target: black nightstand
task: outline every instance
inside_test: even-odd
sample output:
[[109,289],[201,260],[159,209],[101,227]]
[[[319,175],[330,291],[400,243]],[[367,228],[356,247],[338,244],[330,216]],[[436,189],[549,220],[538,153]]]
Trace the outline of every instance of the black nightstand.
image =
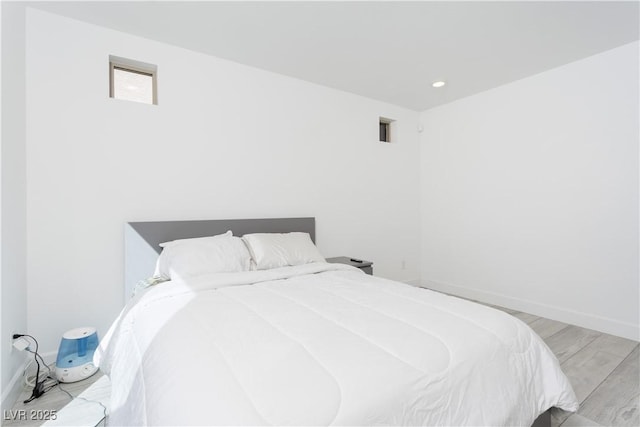
[[326,258],[327,263],[340,263],[350,265],[359,268],[367,274],[372,275],[373,273],[372,266],[373,262],[367,261],[356,262],[351,258],[342,256],[340,257]]

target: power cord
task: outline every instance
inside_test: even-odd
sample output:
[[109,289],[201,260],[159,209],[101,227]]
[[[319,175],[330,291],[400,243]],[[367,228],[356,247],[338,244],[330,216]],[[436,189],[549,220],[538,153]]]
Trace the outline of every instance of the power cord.
[[[51,366],[55,365],[55,362],[47,365],[42,358],[38,355],[40,361],[47,370],[47,375],[42,378],[41,382],[45,383],[44,387],[44,393],[45,393],[56,387],[56,386],[71,399],[78,399],[83,400],[90,403],[95,403],[101,406],[103,410],[103,415],[106,419],[107,415],[107,410],[106,406],[99,401],[95,400],[90,400],[83,397],[77,396],[73,396],[69,391],[62,387],[62,383],[52,374]],[[33,387],[34,385],[35,377],[25,377],[25,383],[29,386]],[[34,362],[32,361],[25,367],[25,371],[29,369],[30,364]],[[50,381],[50,384],[46,384],[47,381]]]
[[[30,388],[34,387],[36,383],[36,379],[35,375],[28,375],[31,369],[31,365],[35,362],[31,359],[28,364],[25,366],[23,375],[24,381],[24,385]],[[51,370],[49,366],[46,365],[47,371],[41,372],[38,381],[47,381],[50,377],[52,378]]]
[[[28,347],[24,350],[29,352],[39,359],[42,364],[47,370],[46,375],[42,379],[43,382],[49,379],[53,379],[53,378],[50,366],[46,364],[43,358],[37,353],[33,351]],[[25,366],[24,371],[24,375],[25,385],[32,387],[34,387],[36,383],[36,376],[30,377],[27,374],[29,368],[33,362],[33,359]],[[54,363],[50,364],[53,365]],[[40,378],[37,379],[40,380]]]
[[[36,346],[35,351],[28,349],[26,350],[33,354],[34,354],[34,360],[37,366],[34,387],[31,396],[22,403],[26,403],[25,404],[30,402],[35,399],[40,397],[45,393],[44,384],[44,380],[39,382],[40,376],[40,369],[41,367],[38,358],[42,359],[38,352],[39,345],[37,340],[33,336],[26,334],[13,334],[13,340],[17,339],[21,337],[27,337],[33,340]],[[43,364],[48,368],[48,367],[43,360]]]
[[90,400],[83,397],[77,396],[73,396],[70,392],[63,388],[60,382],[56,380],[57,382],[58,383],[51,387],[53,388],[57,385],[59,389],[69,396],[72,400],[75,399],[80,399],[85,401],[89,403],[95,403],[101,406],[103,410],[103,416],[106,421],[107,415],[107,409],[105,405],[101,402],[96,400]]

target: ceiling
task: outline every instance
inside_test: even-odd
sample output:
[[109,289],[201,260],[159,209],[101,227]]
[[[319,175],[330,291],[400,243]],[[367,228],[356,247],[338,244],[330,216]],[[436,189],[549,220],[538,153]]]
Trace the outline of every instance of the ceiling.
[[[88,2],[36,2],[29,5],[65,16],[178,46],[420,111],[526,77],[639,39],[639,2],[478,2],[113,2]],[[434,90],[431,82],[445,79],[447,86]]]

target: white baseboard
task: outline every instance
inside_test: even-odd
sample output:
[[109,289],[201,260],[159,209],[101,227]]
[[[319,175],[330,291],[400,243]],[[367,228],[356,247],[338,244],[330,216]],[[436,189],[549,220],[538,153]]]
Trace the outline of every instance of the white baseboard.
[[11,379],[2,392],[0,406],[0,414],[4,414],[6,410],[8,410],[12,408],[24,387],[23,376],[24,371],[28,362],[27,356],[16,371]]
[[421,286],[421,281],[418,279],[412,279],[408,280],[404,280],[404,283],[414,286],[418,287]]
[[467,298],[524,312],[566,323],[633,340],[639,342],[640,332],[640,325],[624,322],[618,320],[577,311],[557,306],[532,301],[448,283],[432,280],[421,280],[421,286],[427,288],[460,296]]

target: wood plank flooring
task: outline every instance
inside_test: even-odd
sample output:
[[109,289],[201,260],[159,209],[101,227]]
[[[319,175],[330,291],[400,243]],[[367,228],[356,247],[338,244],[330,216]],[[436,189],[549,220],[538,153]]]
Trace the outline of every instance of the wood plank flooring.
[[580,403],[580,409],[574,414],[557,409],[552,410],[551,426],[555,427],[600,426],[640,426],[640,348],[638,342],[528,314],[496,306],[491,307],[502,310],[524,321],[542,338],[559,360],[563,371],[570,381]]
[[[513,315],[526,323],[543,339],[559,360],[563,370],[569,379],[580,402],[580,408],[575,415],[555,408],[552,412],[551,426],[556,427],[601,426],[640,426],[640,348],[637,342],[521,312],[496,306],[491,306]],[[27,405],[21,403],[30,395],[30,390],[24,392],[13,409],[43,410],[60,409],[70,402],[69,397],[60,391],[55,389]],[[89,379],[78,383],[65,385],[66,389],[76,396],[100,378],[101,374],[97,374]],[[34,420],[3,420],[2,426],[34,426],[44,424]]]
[[640,356],[638,345],[632,352],[628,355],[593,393],[585,400],[579,413],[603,425],[615,425],[636,426],[640,425],[638,402],[640,398],[639,388],[640,376],[638,360]]
[[570,325],[547,338],[545,341],[549,347],[557,357],[561,364],[570,358],[587,345],[596,339],[600,334],[595,331]]
[[[19,397],[12,409],[13,412],[6,411],[2,418],[2,426],[10,426],[31,427],[44,425],[48,421],[42,419],[42,412],[38,411],[45,411],[49,416],[53,410],[58,416],[64,407],[73,402],[86,404],[92,412],[96,411],[101,412],[99,405],[76,399],[72,400],[69,396],[56,386],[37,399],[27,404],[22,402],[31,396],[31,389],[25,389]],[[98,381],[103,377],[103,373],[99,371],[87,379],[75,383],[63,384],[63,388],[73,396],[79,396],[88,388]],[[73,422],[66,423],[66,425],[84,425]]]
[[538,319],[529,324],[529,325],[541,338],[546,339],[560,331],[568,326],[567,324],[559,322],[544,318],[538,318]]

